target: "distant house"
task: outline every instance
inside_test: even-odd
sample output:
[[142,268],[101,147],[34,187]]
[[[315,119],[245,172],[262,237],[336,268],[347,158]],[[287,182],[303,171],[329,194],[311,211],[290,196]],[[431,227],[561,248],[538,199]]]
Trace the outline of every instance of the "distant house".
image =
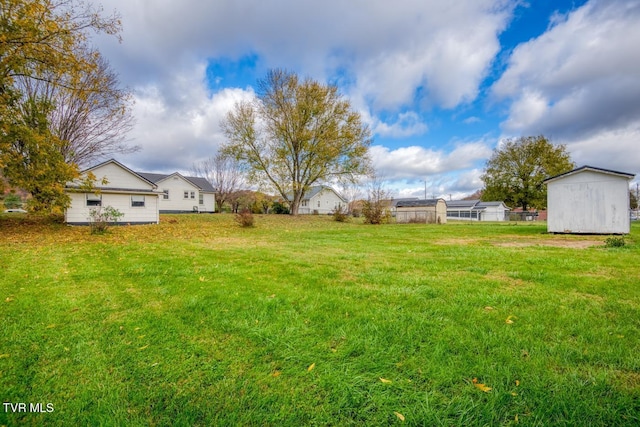
[[204,178],[184,176],[176,172],[171,175],[140,172],[137,173],[156,185],[161,193],[159,204],[160,213],[186,213],[190,212],[213,213],[215,210],[215,191],[211,184]]
[[[154,183],[123,165],[115,160],[111,159],[81,172],[81,178],[86,177],[89,172],[93,173],[97,179],[94,185],[95,191],[87,191],[82,188],[79,180],[67,183],[65,191],[71,197],[71,203],[65,212],[65,222],[72,225],[89,225],[90,211],[102,207],[111,206],[125,215],[118,222],[129,224],[146,224],[159,222],[159,193]],[[107,184],[102,184],[103,178],[107,180]]]
[[[342,207],[346,207],[347,201],[343,198],[332,188],[328,186],[321,185],[311,187],[302,197],[298,212],[300,214],[330,214],[337,208]],[[289,200],[292,200],[292,195],[289,195]]]
[[630,173],[621,172],[589,166],[583,166],[571,171],[549,178],[544,181],[547,186],[547,228],[550,233],[618,234],[627,234],[630,230],[629,210],[630,206],[629,193],[629,183],[635,175]]
[[479,200],[460,200],[458,201],[447,201],[447,220],[454,220],[489,221],[505,221],[509,219],[510,208],[505,205],[503,201],[491,201],[483,202]]
[[395,203],[395,208],[396,222],[401,223],[417,222],[424,223],[434,223],[443,224],[447,222],[447,204],[445,200],[441,198],[435,199],[413,200],[400,200]]

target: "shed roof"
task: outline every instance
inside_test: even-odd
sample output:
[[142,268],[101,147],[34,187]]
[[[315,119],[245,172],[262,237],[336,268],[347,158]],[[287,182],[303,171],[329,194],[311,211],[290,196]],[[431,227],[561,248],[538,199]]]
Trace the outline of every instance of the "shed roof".
[[436,199],[432,199],[410,200],[401,200],[396,203],[396,207],[427,207],[436,206],[440,200],[446,204],[445,200],[441,198]]
[[617,176],[628,179],[633,179],[635,176],[635,174],[612,170],[608,169],[585,165],[567,172],[550,177],[542,182],[547,183],[560,178],[579,173],[586,171],[594,172]]

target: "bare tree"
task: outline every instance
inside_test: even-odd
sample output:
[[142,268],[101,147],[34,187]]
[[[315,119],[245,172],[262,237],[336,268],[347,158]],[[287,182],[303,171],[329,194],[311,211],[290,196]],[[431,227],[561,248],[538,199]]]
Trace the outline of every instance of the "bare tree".
[[391,221],[390,203],[391,201],[391,193],[385,186],[384,179],[377,175],[373,174],[368,182],[366,186],[367,198],[363,203],[363,215],[367,224],[383,224]]
[[362,188],[360,183],[356,182],[345,182],[342,186],[340,193],[343,198],[347,201],[347,214],[354,214],[354,208],[355,202],[363,199],[365,193]]
[[133,126],[134,119],[131,113],[132,98],[129,91],[120,87],[118,76],[111,68],[108,62],[96,52],[85,52],[85,56],[95,60],[95,68],[83,76],[72,88],[54,83],[49,79],[38,80],[25,78],[20,79],[19,84],[26,97],[43,101],[52,106],[47,118],[50,132],[62,141],[61,153],[67,163],[74,163],[80,166],[86,166],[100,159],[116,153],[130,153],[139,150],[138,146],[128,146],[126,136]]
[[222,208],[224,204],[231,201],[231,195],[239,191],[245,182],[244,175],[239,163],[233,157],[226,155],[222,151],[213,156],[192,166],[192,173],[197,176],[207,179],[214,188],[217,207],[218,212],[222,212]]

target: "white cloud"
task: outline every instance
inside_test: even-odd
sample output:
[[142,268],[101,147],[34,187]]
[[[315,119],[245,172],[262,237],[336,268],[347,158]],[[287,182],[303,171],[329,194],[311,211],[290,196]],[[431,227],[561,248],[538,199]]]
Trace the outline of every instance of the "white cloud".
[[426,133],[428,129],[428,127],[422,120],[419,115],[414,112],[406,112],[398,115],[398,119],[392,124],[373,119],[373,133],[378,136],[395,138],[422,135]]
[[[195,161],[202,160],[214,154],[225,139],[219,127],[220,122],[238,100],[253,98],[253,92],[240,89],[225,89],[210,96],[203,80],[203,67],[197,67],[193,72],[176,75],[174,82],[173,99],[169,100],[165,92],[161,91],[157,85],[151,84],[137,88],[135,92],[135,104],[133,113],[137,119],[137,125],[131,136],[134,142],[142,147],[140,152],[126,156],[126,161],[139,170],[147,171],[170,172],[176,171],[186,172]],[[177,93],[181,94],[178,100],[174,99]]]
[[533,135],[544,134],[555,142],[565,144],[576,162],[631,171],[640,171],[640,150],[637,150],[640,122],[640,59],[638,48],[640,44],[640,1],[593,0],[566,16],[555,16],[549,30],[538,38],[517,47],[513,52],[505,72],[492,88],[494,97],[512,101],[508,118],[501,124],[505,133],[512,135]]
[[497,35],[505,27],[513,6],[507,0],[461,0],[453,3],[436,0],[410,0],[392,3],[385,0],[372,0],[365,3],[328,0],[321,2],[304,1],[218,0],[214,2],[158,0],[103,0],[106,10],[117,9],[123,17],[123,43],[118,45],[111,39],[100,38],[101,47],[117,68],[121,70],[125,81],[134,84],[155,80],[167,82],[173,78],[174,72],[199,59],[218,57],[238,58],[249,53],[256,53],[267,67],[288,67],[320,79],[332,76],[338,70],[349,70],[354,79],[350,95],[368,100],[375,109],[394,109],[414,101],[449,108],[476,98],[479,85],[500,48]]
[[394,150],[378,145],[371,147],[370,152],[374,166],[381,176],[388,180],[419,179],[453,171],[459,171],[471,168],[479,161],[483,161],[491,154],[491,150],[485,142],[472,142],[456,146],[454,150],[447,152],[443,150],[434,150],[416,146],[399,148]]

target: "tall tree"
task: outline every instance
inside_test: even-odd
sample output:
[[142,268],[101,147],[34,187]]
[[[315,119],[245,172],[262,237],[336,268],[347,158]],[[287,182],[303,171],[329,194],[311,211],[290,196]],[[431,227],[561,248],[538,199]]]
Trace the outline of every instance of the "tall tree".
[[352,110],[350,103],[338,93],[337,86],[324,85],[310,79],[300,80],[296,74],[282,70],[272,70],[258,84],[257,97],[254,102],[238,102],[221,124],[227,140],[224,150],[246,165],[249,171],[249,177],[253,182],[266,183],[286,200],[290,201],[291,214],[296,215],[303,195],[312,185],[325,180],[338,179],[349,180],[370,170],[368,151],[371,142],[369,129],[362,121],[360,114]]
[[129,91],[120,87],[118,77],[109,64],[98,52],[88,52],[84,55],[92,56],[96,67],[86,72],[73,88],[56,84],[48,80],[38,80],[27,78],[17,78],[16,82],[22,93],[31,98],[44,100],[53,106],[48,117],[50,131],[64,143],[61,148],[63,157],[67,163],[74,163],[80,166],[88,166],[98,160],[116,153],[124,154],[137,151],[140,147],[128,145],[125,137],[135,122],[131,113],[132,97]]
[[205,178],[211,184],[215,191],[215,195],[217,211],[221,212],[225,203],[229,203],[233,194],[240,190],[244,183],[244,174],[237,160],[233,157],[228,155],[223,152],[219,152],[215,155],[192,166],[192,173],[197,176]]
[[500,147],[495,149],[487,164],[482,176],[485,186],[482,191],[482,200],[486,201],[497,200],[503,200],[508,206],[519,206],[525,211],[531,208],[546,208],[546,188],[543,183],[546,178],[569,171],[575,167],[564,145],[555,146],[543,136],[529,136],[516,139],[509,139]]
[[51,132],[49,116],[54,109],[50,100],[31,96],[23,90],[16,80],[44,81],[70,89],[79,88],[83,78],[97,68],[96,54],[88,54],[87,39],[90,30],[116,35],[121,27],[117,16],[102,18],[101,11],[74,0],[0,0],[0,169],[7,180],[13,185],[29,188],[34,198],[44,202],[47,196],[49,203],[61,207],[66,203],[63,190],[64,182],[78,175],[77,164],[67,165],[63,156],[64,142]]

